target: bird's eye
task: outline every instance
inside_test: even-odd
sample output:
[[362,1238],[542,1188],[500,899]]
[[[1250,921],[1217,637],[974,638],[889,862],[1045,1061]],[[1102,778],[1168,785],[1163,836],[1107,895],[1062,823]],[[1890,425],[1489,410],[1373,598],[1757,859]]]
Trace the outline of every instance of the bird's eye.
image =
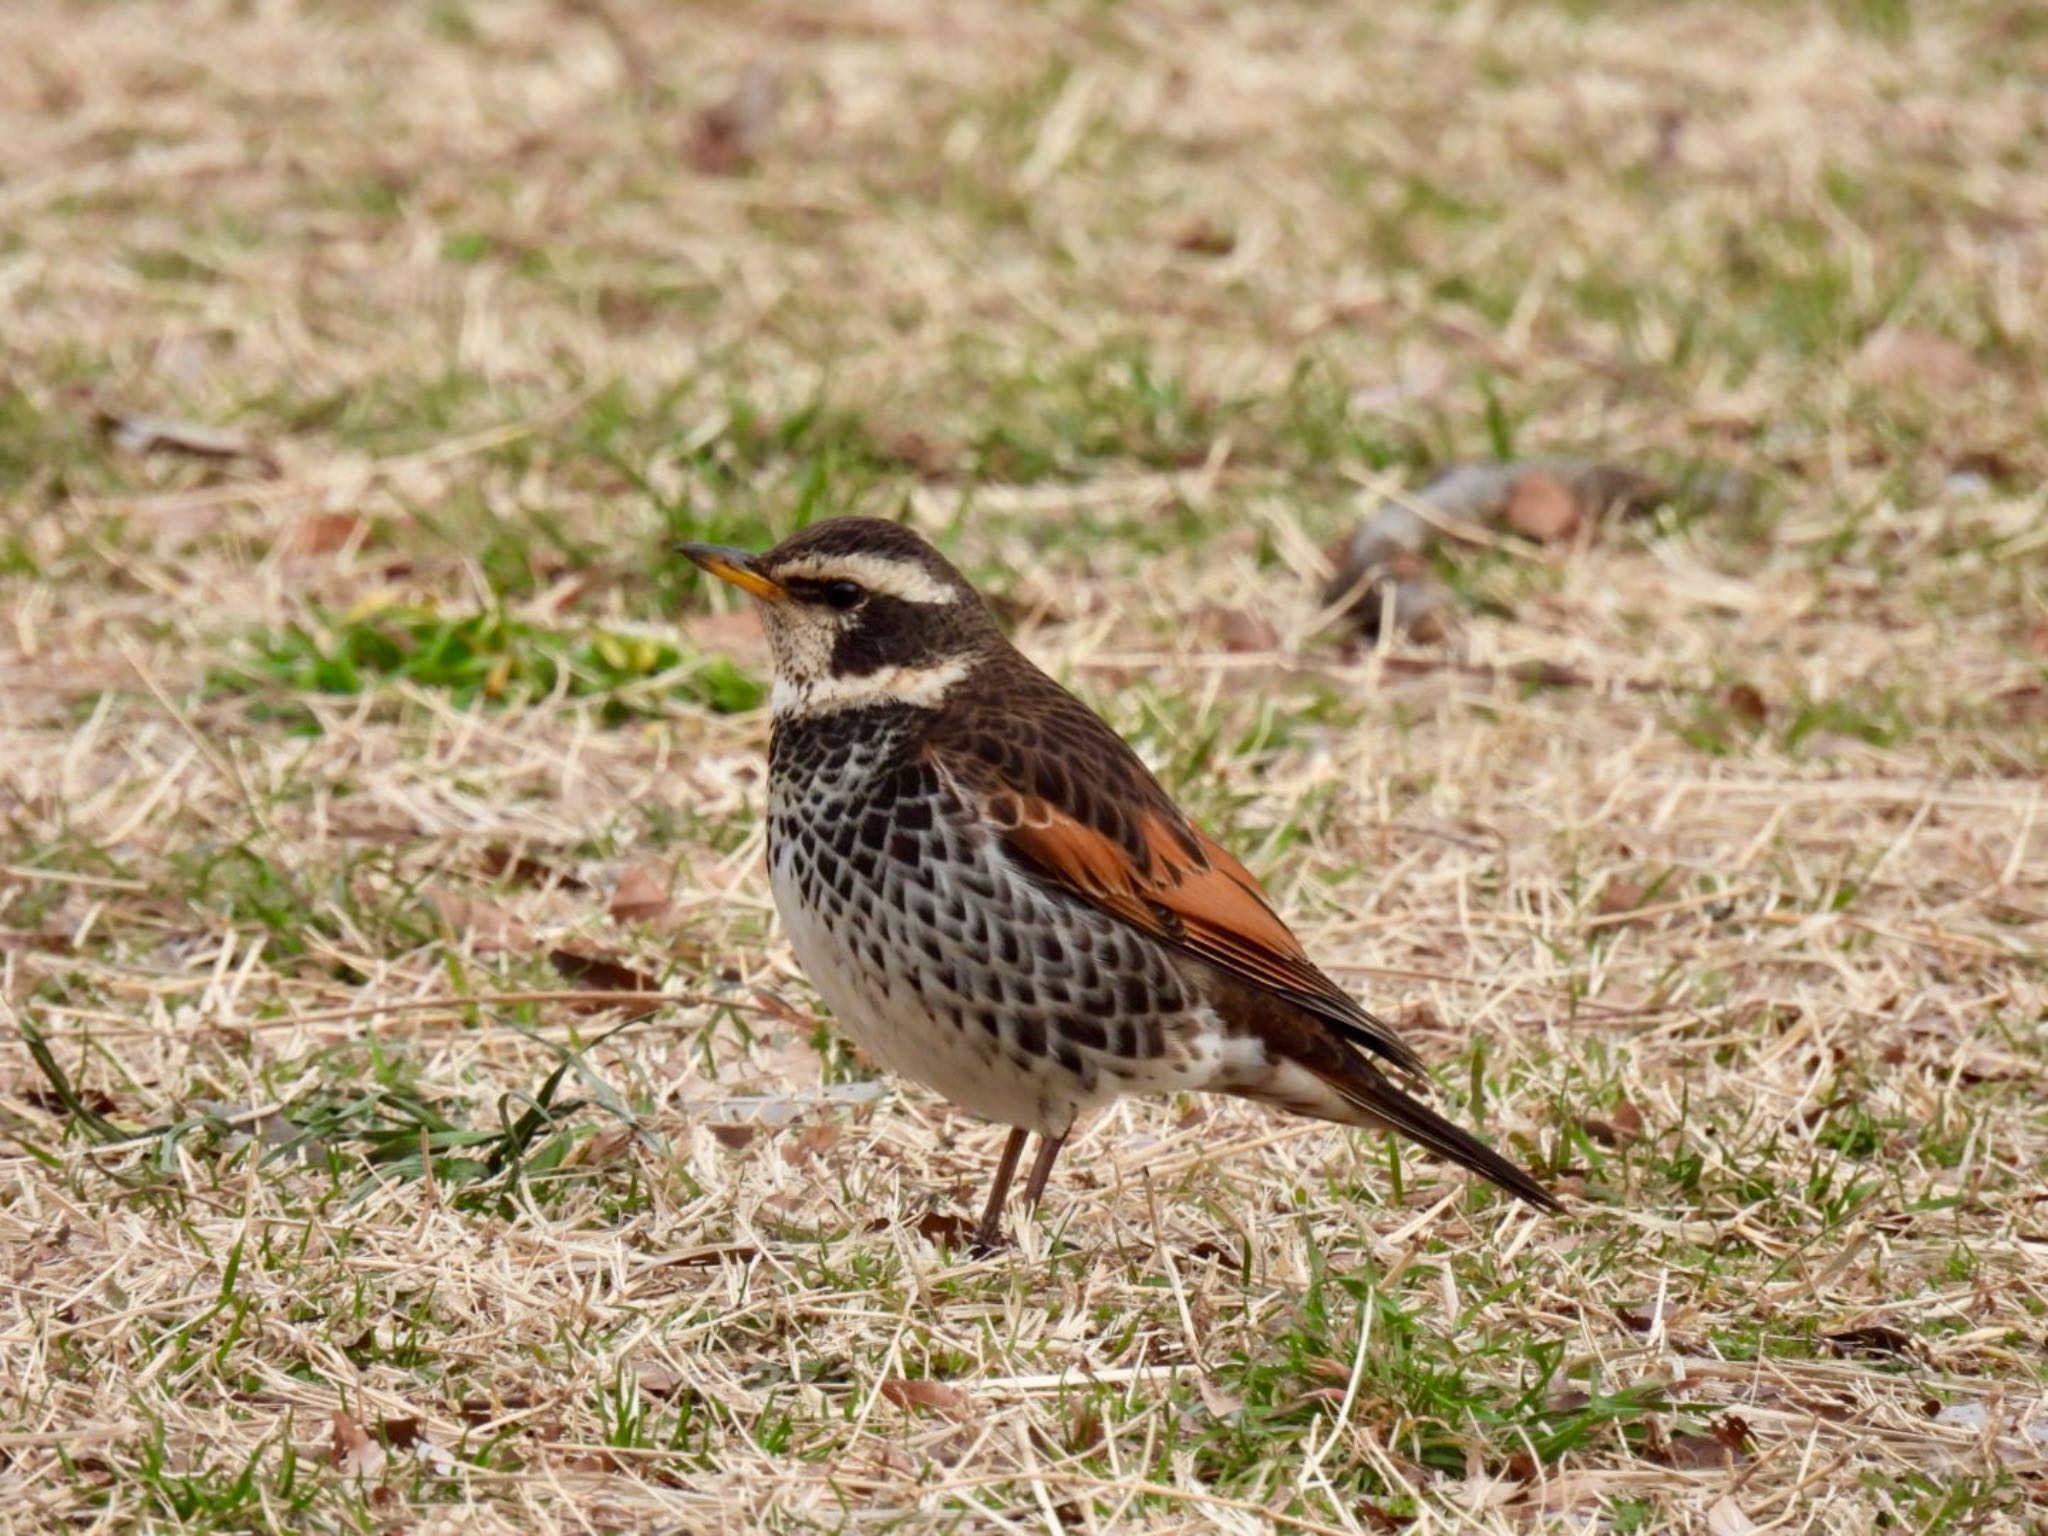
[[859,583],[849,580],[833,580],[824,585],[822,595],[826,605],[839,610],[850,610],[861,602],[866,593]]

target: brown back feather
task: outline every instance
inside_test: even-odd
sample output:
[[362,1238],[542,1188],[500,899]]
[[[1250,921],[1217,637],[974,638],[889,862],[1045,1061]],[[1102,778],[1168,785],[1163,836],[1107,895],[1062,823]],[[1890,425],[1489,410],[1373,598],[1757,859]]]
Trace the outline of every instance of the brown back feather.
[[960,693],[936,715],[925,742],[927,756],[1002,826],[1008,850],[1041,878],[1253,985],[1263,987],[1409,1073],[1421,1075],[1421,1062],[1409,1046],[1315,966],[1242,864],[1184,817],[1131,749],[1100,719],[1022,656],[1007,649],[988,663],[1001,671],[1000,683]]

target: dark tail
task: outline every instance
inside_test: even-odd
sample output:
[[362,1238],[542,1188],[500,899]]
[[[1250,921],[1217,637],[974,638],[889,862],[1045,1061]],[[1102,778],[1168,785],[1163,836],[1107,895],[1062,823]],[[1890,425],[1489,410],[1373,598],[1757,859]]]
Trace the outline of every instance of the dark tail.
[[1563,1208],[1553,1195],[1524,1170],[1467,1131],[1392,1084],[1373,1067],[1360,1061],[1354,1070],[1340,1076],[1310,1067],[1332,1090],[1370,1122],[1401,1133],[1439,1155],[1474,1172],[1539,1209],[1555,1213]]
[[[1235,1029],[1256,1037],[1263,1047],[1264,1067],[1233,1083],[1215,1085],[1220,1089],[1335,1122],[1372,1126],[1399,1132],[1439,1155],[1478,1174],[1535,1207],[1553,1212],[1563,1209],[1553,1195],[1524,1170],[1390,1081],[1360,1050],[1322,1018],[1275,992],[1217,971],[1208,977],[1211,1003]],[[1312,1091],[1297,1077],[1290,1084],[1280,1072],[1287,1067],[1306,1075],[1315,1085]]]

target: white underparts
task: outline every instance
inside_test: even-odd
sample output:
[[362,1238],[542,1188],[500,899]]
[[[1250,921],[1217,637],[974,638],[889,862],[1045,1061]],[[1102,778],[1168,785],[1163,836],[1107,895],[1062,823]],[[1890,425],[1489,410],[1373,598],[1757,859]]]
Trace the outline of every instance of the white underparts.
[[972,669],[969,660],[957,658],[947,661],[912,667],[890,666],[869,673],[843,676],[827,675],[799,680],[778,678],[771,693],[771,708],[777,716],[813,715],[866,705],[891,703],[923,708],[935,708]]
[[869,591],[907,602],[926,605],[949,605],[959,600],[958,592],[916,564],[871,554],[848,553],[803,557],[778,564],[773,572],[777,579],[853,580]]

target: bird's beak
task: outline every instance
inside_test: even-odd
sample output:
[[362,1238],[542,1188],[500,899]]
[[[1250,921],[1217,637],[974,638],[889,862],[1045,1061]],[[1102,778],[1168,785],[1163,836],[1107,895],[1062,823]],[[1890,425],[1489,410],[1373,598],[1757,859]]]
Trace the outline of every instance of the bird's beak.
[[686,543],[676,547],[677,551],[711,574],[762,600],[781,601],[788,596],[787,590],[760,571],[752,554],[733,548],[701,543]]

